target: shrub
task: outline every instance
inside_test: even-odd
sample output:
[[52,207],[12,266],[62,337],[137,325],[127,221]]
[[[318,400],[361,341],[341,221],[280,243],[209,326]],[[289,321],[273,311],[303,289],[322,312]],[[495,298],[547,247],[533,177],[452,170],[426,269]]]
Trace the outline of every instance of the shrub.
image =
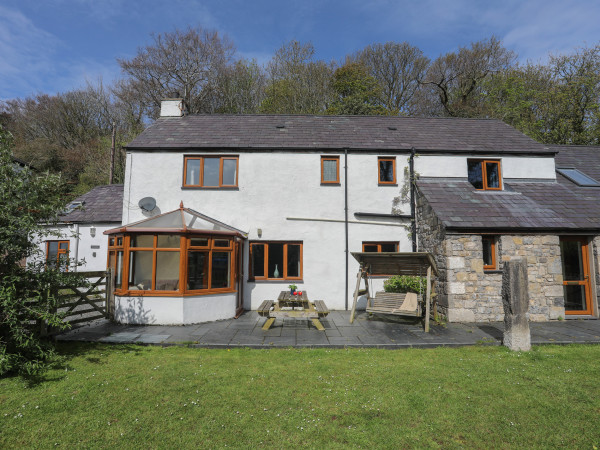
[[384,288],[385,292],[405,293],[409,292],[425,294],[426,290],[426,278],[424,277],[403,275],[398,275],[390,278],[384,282]]

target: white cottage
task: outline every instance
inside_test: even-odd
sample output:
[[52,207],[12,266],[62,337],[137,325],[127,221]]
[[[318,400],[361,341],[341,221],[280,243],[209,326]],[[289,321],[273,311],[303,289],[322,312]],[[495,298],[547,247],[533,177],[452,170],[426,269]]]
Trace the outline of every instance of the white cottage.
[[[163,102],[163,116],[128,145],[121,226],[109,231],[111,263],[118,273],[116,289],[116,320],[126,323],[185,324],[233,317],[243,309],[256,309],[264,299],[273,299],[292,282],[315,299],[323,299],[330,309],[349,309],[358,266],[350,251],[402,252],[418,250],[434,251],[441,270],[459,262],[455,254],[438,253],[446,235],[430,233],[438,222],[444,226],[431,205],[439,204],[439,191],[430,188],[434,180],[447,185],[448,192],[455,192],[455,182],[477,194],[470,206],[475,207],[479,195],[495,195],[502,203],[519,194],[513,187],[526,180],[536,186],[557,183],[554,157],[558,150],[538,143],[498,120],[354,116],[248,115],[182,115],[181,99]],[[477,228],[476,214],[468,217],[470,234],[476,236],[473,253],[480,262],[464,270],[467,276],[499,272],[503,256],[498,251],[498,230]],[[443,276],[440,295],[444,314],[452,307],[447,293],[464,292],[459,280],[449,280]],[[411,195],[410,168],[422,180],[430,180]],[[495,312],[454,316],[471,320],[495,319]],[[472,301],[475,309],[487,301],[485,291],[460,302]],[[380,286],[384,280],[376,279],[373,284]],[[500,263],[488,265],[495,257]],[[521,233],[536,233],[532,228]]]

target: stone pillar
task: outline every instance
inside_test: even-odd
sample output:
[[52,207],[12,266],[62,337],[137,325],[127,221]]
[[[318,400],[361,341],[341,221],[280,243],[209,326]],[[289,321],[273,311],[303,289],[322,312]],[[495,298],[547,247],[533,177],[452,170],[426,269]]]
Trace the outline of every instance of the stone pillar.
[[502,299],[504,311],[504,321],[505,327],[503,339],[503,344],[512,350],[517,351],[529,351],[531,347],[530,338],[530,332],[528,320],[528,310],[529,304],[528,285],[527,266],[526,261],[519,259],[515,259],[504,263],[502,282]]

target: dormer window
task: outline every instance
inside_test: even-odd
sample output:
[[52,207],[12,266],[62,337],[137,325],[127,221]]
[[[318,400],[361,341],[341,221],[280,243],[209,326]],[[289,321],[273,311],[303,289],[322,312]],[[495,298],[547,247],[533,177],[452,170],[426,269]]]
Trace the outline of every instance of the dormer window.
[[501,178],[500,161],[496,160],[470,160],[467,161],[468,167],[468,180],[477,190],[502,190]]

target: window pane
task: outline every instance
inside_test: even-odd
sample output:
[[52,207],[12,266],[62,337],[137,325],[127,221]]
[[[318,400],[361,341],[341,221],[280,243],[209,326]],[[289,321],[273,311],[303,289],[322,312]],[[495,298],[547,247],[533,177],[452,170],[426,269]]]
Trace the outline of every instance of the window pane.
[[131,251],[130,256],[129,283],[129,290],[150,290],[151,288],[153,251]]
[[394,182],[394,165],[393,161],[387,160],[379,160],[379,182]]
[[287,253],[287,277],[300,277],[300,265],[301,261],[300,252],[300,245],[288,244]]
[[213,241],[213,245],[214,247],[229,248],[231,244],[231,241],[227,239],[216,239]]
[[109,246],[114,246],[115,242],[115,239],[113,238],[109,238]]
[[269,243],[268,248],[268,278],[283,278],[283,244],[279,243]]
[[158,235],[157,240],[157,248],[180,248],[180,235]]
[[186,185],[199,185],[200,165],[200,159],[187,159],[186,168]]
[[124,253],[123,251],[119,251],[117,252],[116,263],[114,281],[114,288],[121,289],[122,287],[123,265],[123,257]]
[[69,246],[68,242],[60,242],[59,245],[59,249],[64,250],[68,250]]
[[468,161],[468,181],[477,189],[483,189],[482,166],[481,161]]
[[208,245],[209,239],[207,238],[201,237],[199,238],[191,238],[190,241],[190,246],[201,247],[208,247]]
[[119,237],[118,236],[116,245],[118,246],[122,246],[123,244],[123,237]]
[[203,186],[211,187],[215,186],[219,187],[219,174],[220,158],[204,158]]
[[323,182],[338,182],[338,160],[328,160],[324,159],[322,162],[323,166]]
[[483,253],[483,262],[484,266],[493,266],[494,263],[493,258],[493,239],[484,237],[483,239],[482,237]]
[[397,247],[396,243],[382,243],[381,246],[381,252],[397,252]]
[[573,241],[561,240],[560,245],[562,260],[563,272],[564,280],[573,281],[583,281],[585,277],[582,255],[582,246],[580,241]]
[[252,252],[252,258],[251,265],[252,263],[251,272],[254,277],[265,277],[264,268],[264,260],[265,256],[264,249],[264,244],[252,244],[251,250]]
[[378,252],[378,245],[376,244],[365,244],[363,247],[363,251],[366,252]]
[[189,251],[188,254],[188,272],[187,287],[189,290],[204,289],[208,289],[208,252]]
[[156,274],[156,290],[177,290],[179,282],[179,273],[180,251],[157,251]]
[[486,162],[486,168],[487,188],[500,188],[499,175],[499,163],[495,162]]
[[52,263],[54,263],[57,261],[58,249],[58,242],[48,242],[48,247],[47,260]]
[[223,180],[222,185],[233,186],[237,185],[236,180],[237,163],[237,159],[223,159]]
[[135,236],[131,236],[130,243],[131,241],[131,247],[141,247],[152,248],[154,244],[154,235],[133,235]]
[[224,288],[230,286],[230,252],[212,252],[212,267],[211,288]]

